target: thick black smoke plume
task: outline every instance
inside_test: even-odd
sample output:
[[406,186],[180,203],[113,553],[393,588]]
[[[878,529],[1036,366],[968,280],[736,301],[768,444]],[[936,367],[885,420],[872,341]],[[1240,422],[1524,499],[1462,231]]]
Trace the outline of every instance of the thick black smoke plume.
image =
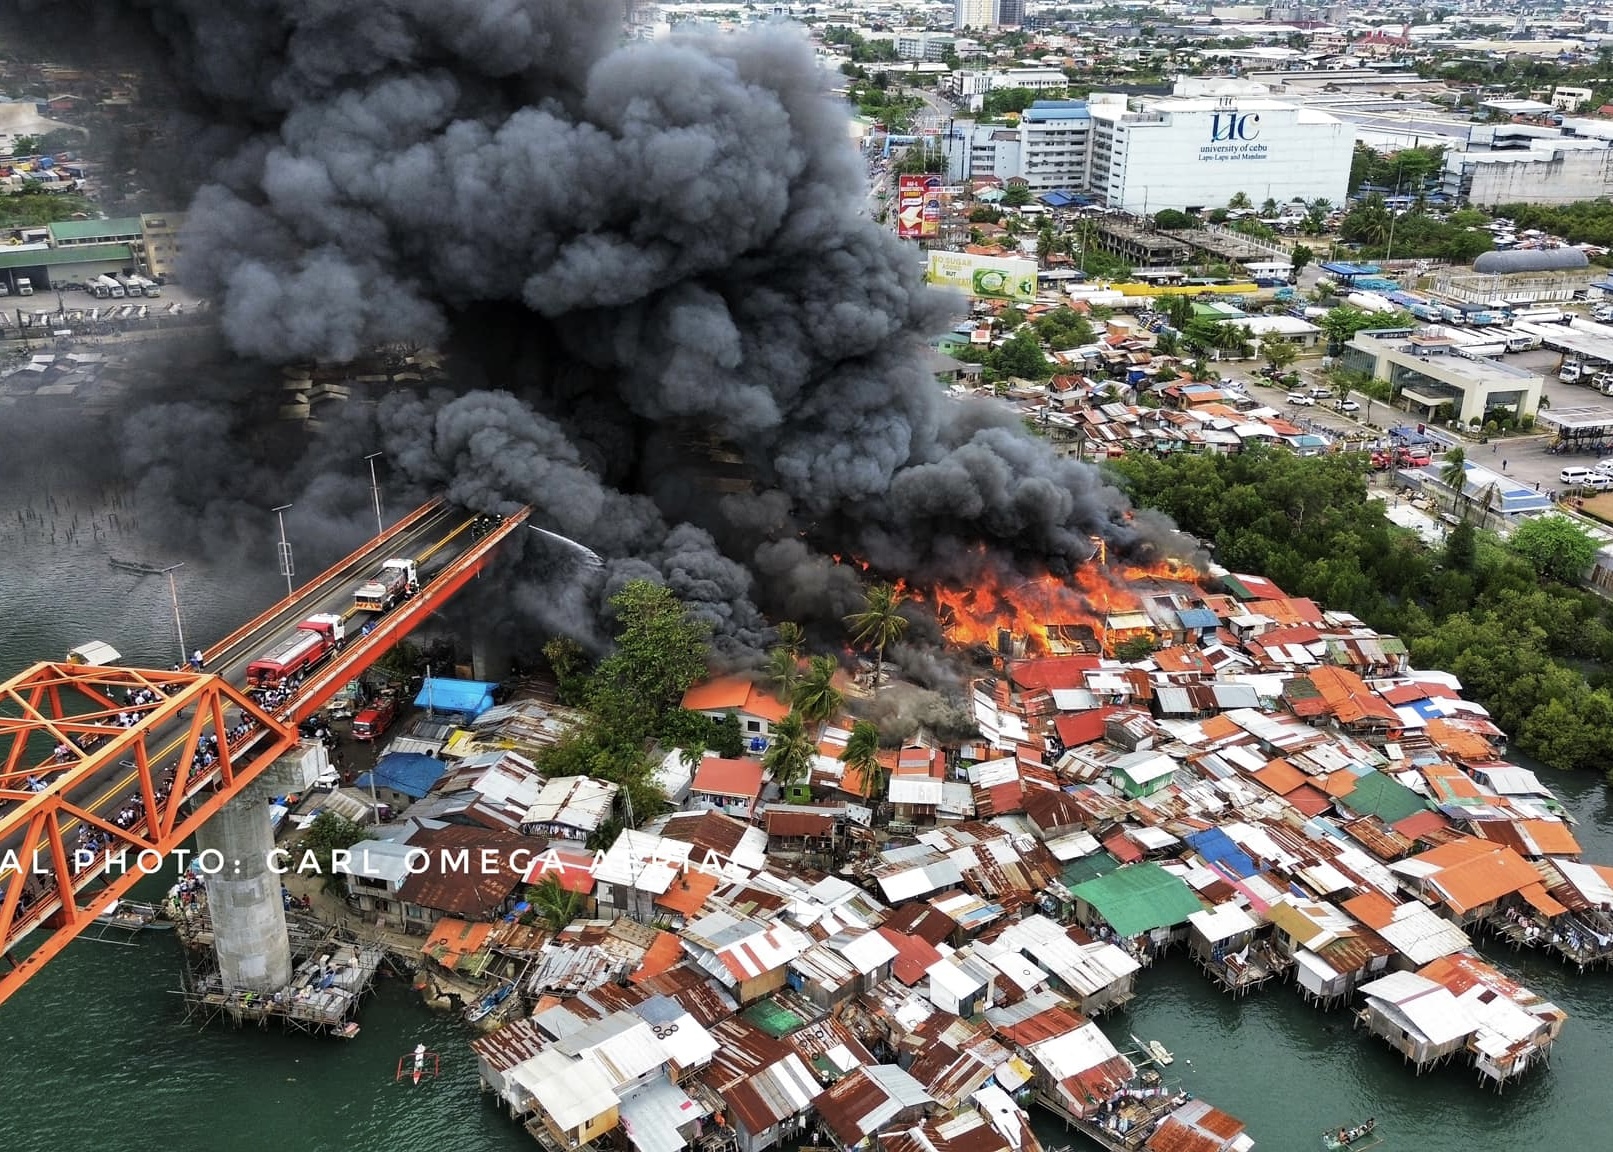
[[[381,343],[442,343],[456,366],[453,391],[384,398],[368,430],[397,478],[485,510],[532,503],[538,522],[585,543],[608,559],[592,576],[558,562],[514,598],[550,624],[586,628],[613,587],[638,574],[664,580],[711,621],[728,650],[753,651],[764,639],[761,611],[830,624],[858,601],[858,577],[824,553],[855,553],[888,575],[965,580],[982,564],[1061,570],[1087,561],[1099,536],[1117,556],[1168,548],[1168,525],[1131,511],[1092,468],[1056,456],[997,405],[948,401],[927,372],[925,342],[957,304],[922,286],[918,253],[860,214],[866,191],[846,120],[797,29],[621,45],[619,0],[33,0],[22,18],[73,43],[156,45],[185,124],[186,170],[207,173],[190,206],[185,284],[216,299],[226,340],[241,358],[347,360]],[[138,465],[150,475],[188,461],[182,478],[149,483],[178,501],[228,501],[244,459],[260,459],[251,398],[215,380],[163,443],[164,419],[142,419]],[[744,491],[713,484],[713,452],[738,453]],[[207,437],[206,453],[187,452],[191,435]]]

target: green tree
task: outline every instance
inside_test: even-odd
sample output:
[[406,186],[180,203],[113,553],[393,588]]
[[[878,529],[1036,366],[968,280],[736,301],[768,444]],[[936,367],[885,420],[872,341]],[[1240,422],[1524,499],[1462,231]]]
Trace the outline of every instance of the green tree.
[[1170,231],[1194,229],[1199,226],[1199,221],[1187,213],[1174,209],[1164,209],[1154,214],[1153,218],[1155,227],[1162,230]]
[[721,758],[734,759],[740,758],[744,753],[745,741],[738,715],[730,710],[713,722],[711,742],[708,747]]
[[826,721],[838,713],[844,701],[843,695],[833,682],[840,668],[833,656],[819,655],[811,658],[807,671],[794,690],[794,706],[807,721],[816,723]]
[[523,898],[552,933],[558,933],[566,927],[582,912],[583,898],[579,893],[563,888],[554,872],[545,873],[539,884],[526,887]]
[[1155,640],[1146,634],[1127,638],[1115,646],[1114,653],[1116,659],[1128,663],[1142,660],[1156,650],[1158,646]]
[[1185,331],[1194,318],[1195,313],[1192,302],[1186,295],[1176,294],[1166,298],[1163,311],[1171,327],[1179,331]]
[[608,717],[612,726],[626,738],[641,743],[657,731],[664,716],[679,705],[685,691],[706,671],[708,625],[692,617],[685,606],[664,586],[641,580],[630,581],[609,600],[619,622],[615,651],[601,662],[590,680],[587,694],[588,706],[596,715]]
[[1027,186],[1016,184],[1005,188],[1002,202],[1005,206],[1013,208],[1023,207],[1029,204],[1033,197]]
[[1032,323],[1037,335],[1055,350],[1076,348],[1091,343],[1094,337],[1093,327],[1086,317],[1068,307],[1058,307],[1038,318]]
[[334,812],[324,811],[319,813],[298,840],[299,854],[311,853],[323,878],[322,888],[326,893],[338,894],[344,891],[344,879],[334,868],[333,851],[348,849],[368,837],[365,827]]
[[844,748],[839,758],[847,768],[858,772],[862,786],[861,795],[865,801],[884,795],[884,770],[878,759],[879,735],[877,727],[870,721],[858,720],[854,724]]
[[1308,245],[1298,244],[1290,251],[1290,260],[1293,272],[1296,279],[1305,267],[1309,266],[1315,259],[1315,253]]
[[800,625],[791,621],[783,621],[774,626],[777,637],[777,647],[786,651],[797,658],[802,654],[805,644],[805,637],[804,632]]
[[788,699],[793,695],[800,678],[799,657],[781,645],[773,649],[769,652],[764,671],[765,679],[775,687],[782,699]]
[[1260,343],[1260,350],[1268,365],[1276,372],[1286,371],[1299,357],[1299,346],[1292,340],[1279,335],[1264,337]]
[[1022,330],[1009,338],[999,347],[988,354],[987,365],[999,378],[1021,378],[1033,381],[1047,380],[1053,374],[1053,367],[1042,350],[1039,339],[1032,331]]
[[1452,527],[1446,538],[1444,552],[1446,564],[1457,571],[1469,572],[1473,569],[1476,558],[1476,532],[1473,526],[1468,520],[1464,519]]
[[864,648],[873,648],[877,657],[873,685],[874,691],[878,689],[883,669],[883,659],[886,647],[900,639],[905,633],[908,623],[899,610],[907,598],[901,590],[889,584],[881,583],[866,589],[863,609],[845,617],[855,643]]
[[1044,263],[1051,257],[1056,250],[1057,244],[1057,239],[1051,224],[1044,224],[1038,232],[1037,249],[1038,259]]
[[561,703],[574,706],[582,702],[587,682],[587,656],[580,644],[569,637],[557,636],[548,641],[543,648],[543,653],[555,675],[558,687],[558,696]]
[[806,731],[803,718],[799,712],[793,710],[772,728],[769,746],[763,757],[763,765],[780,789],[785,791],[809,778],[814,746]]
[[1594,539],[1570,519],[1559,515],[1542,515],[1527,520],[1516,528],[1508,541],[1510,549],[1524,559],[1541,576],[1571,584],[1580,581],[1593,564],[1598,546]]
[[1234,194],[1228,201],[1227,206],[1228,210],[1246,210],[1253,207],[1252,201],[1246,193],[1241,191]]
[[1442,458],[1443,462],[1439,473],[1442,482],[1455,493],[1458,500],[1464,498],[1467,459],[1465,449],[1458,445],[1446,452]]

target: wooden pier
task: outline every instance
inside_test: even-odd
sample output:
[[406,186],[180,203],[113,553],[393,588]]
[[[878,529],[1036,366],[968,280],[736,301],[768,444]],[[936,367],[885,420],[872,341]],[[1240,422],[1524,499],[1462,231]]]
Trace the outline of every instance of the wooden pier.
[[1284,977],[1294,966],[1294,961],[1278,952],[1267,940],[1252,943],[1243,959],[1234,953],[1218,958],[1194,956],[1195,960],[1216,985],[1236,998],[1240,998],[1261,987],[1271,980]]

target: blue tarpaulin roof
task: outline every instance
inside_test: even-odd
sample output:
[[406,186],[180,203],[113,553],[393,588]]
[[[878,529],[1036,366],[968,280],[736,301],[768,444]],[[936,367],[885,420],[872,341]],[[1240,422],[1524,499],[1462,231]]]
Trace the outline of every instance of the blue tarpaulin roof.
[[1219,619],[1214,612],[1208,609],[1193,608],[1178,610],[1177,616],[1180,622],[1184,628],[1194,629],[1205,628],[1214,628],[1218,626]]
[[491,683],[441,678],[427,678],[414,701],[415,706],[426,708],[438,713],[457,713],[473,719],[493,706],[492,692],[497,685]]
[[1203,856],[1207,863],[1220,865],[1242,879],[1255,875],[1258,871],[1251,858],[1220,828],[1212,828],[1207,830],[1188,834],[1185,838],[1190,845]]
[[1074,196],[1059,189],[1042,194],[1039,198],[1043,203],[1055,208],[1069,206],[1075,202]]
[[[386,755],[380,758],[374,770],[376,787],[389,789],[417,800],[426,796],[434,783],[443,775],[444,767],[443,762],[424,754],[399,752]],[[370,789],[370,773],[365,773],[354,784],[360,791]]]

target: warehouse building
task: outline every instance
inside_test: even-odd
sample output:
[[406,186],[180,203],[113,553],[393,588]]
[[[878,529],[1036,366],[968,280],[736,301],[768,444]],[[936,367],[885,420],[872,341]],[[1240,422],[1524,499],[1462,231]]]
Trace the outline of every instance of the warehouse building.
[[124,275],[136,273],[138,264],[134,250],[129,244],[108,243],[104,244],[81,244],[63,248],[54,248],[43,245],[23,245],[0,248],[0,283],[9,295],[17,295],[20,281],[25,279],[37,294],[64,283],[82,283],[101,275]]

